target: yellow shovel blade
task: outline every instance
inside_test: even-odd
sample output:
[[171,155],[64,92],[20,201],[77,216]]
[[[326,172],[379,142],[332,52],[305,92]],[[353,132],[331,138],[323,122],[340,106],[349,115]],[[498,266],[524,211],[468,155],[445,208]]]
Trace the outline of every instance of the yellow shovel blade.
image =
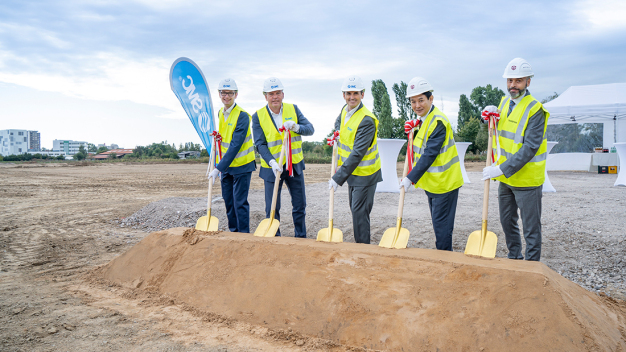
[[275,237],[279,227],[280,222],[276,219],[272,219],[268,218],[262,221],[258,226],[254,233],[254,236],[261,237]]
[[409,231],[405,228],[401,228],[398,232],[397,226],[386,230],[383,235],[379,244],[379,246],[387,248],[403,249],[407,247],[408,242],[410,235]]
[[219,220],[215,216],[211,216],[210,218],[207,216],[203,216],[198,219],[196,224],[195,229],[203,231],[218,231]]
[[322,228],[318,233],[317,237],[317,241],[330,242],[343,242],[343,235],[342,231],[336,228],[332,228],[332,236],[329,230],[329,228]]
[[465,251],[465,254],[480,256],[490,258],[495,258],[496,251],[497,247],[497,237],[494,233],[490,231],[486,231],[486,233],[482,247],[481,246],[482,230],[478,230],[471,233],[468,239]]

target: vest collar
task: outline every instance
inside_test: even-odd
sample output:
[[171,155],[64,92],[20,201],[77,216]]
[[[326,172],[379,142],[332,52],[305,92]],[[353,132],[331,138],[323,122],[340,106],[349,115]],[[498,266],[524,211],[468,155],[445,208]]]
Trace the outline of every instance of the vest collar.
[[347,123],[352,116],[361,108],[363,107],[363,103],[361,102],[358,106],[351,110],[347,110],[348,109],[348,105],[346,104],[344,108],[345,112],[346,111],[346,115],[344,119],[344,125],[347,124]]
[[233,103],[229,109],[223,110],[223,114],[225,122],[227,120],[230,114],[236,105],[236,103]]
[[428,113],[423,117],[418,116],[419,119],[423,121],[422,122],[427,119],[430,114],[434,111],[435,107],[435,106],[436,105],[432,104],[430,109]]

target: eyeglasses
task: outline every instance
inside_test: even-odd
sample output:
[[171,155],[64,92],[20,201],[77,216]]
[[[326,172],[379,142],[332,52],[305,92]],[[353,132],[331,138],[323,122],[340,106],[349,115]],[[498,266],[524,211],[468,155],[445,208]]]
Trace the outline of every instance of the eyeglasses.
[[220,94],[222,97],[231,96],[231,97],[235,95],[233,94],[236,94],[236,92],[231,92],[233,91],[230,92],[220,91]]

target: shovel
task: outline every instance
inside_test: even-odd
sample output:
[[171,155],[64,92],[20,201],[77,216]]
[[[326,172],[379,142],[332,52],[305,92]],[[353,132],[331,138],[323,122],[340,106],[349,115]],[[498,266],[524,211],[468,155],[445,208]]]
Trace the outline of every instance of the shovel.
[[[271,207],[270,217],[265,219],[261,221],[254,233],[254,236],[261,237],[274,237],[276,234],[280,224],[279,220],[275,219],[275,210],[281,174],[280,172],[276,177],[273,192]],[[285,155],[285,150],[288,142],[289,134],[287,131],[284,131],[285,136],[282,142],[281,152],[278,165],[282,168],[283,162]]]
[[[405,192],[405,188],[403,186],[400,190],[400,197],[397,218],[397,223],[396,227],[390,228],[385,231],[378,246],[389,248],[403,249],[407,247],[408,241],[410,234],[406,228],[402,228],[402,221]],[[402,178],[407,177],[408,167],[409,160],[408,153],[405,161]],[[413,144],[413,129],[409,134],[407,149],[408,148],[412,148]]]
[[[208,194],[207,215],[199,218],[196,224],[195,229],[203,231],[218,231],[219,219],[211,215],[212,191],[213,183],[213,177],[209,181]],[[215,142],[211,152],[209,170],[210,173],[213,170],[214,166],[215,151],[216,147]]]
[[[330,242],[343,242],[343,235],[342,231],[338,229],[333,227],[334,198],[334,190],[332,189],[330,190],[329,211],[329,224],[328,228],[321,229],[318,233],[317,237],[317,241]],[[337,142],[335,141],[333,148],[332,160],[331,171],[331,177],[335,174],[336,170],[337,150]]]
[[[487,220],[489,199],[490,179],[486,179],[484,185],[484,191],[482,215],[482,225],[481,230],[475,231],[470,234],[467,241],[466,248],[464,254],[479,256],[490,258],[494,258],[496,253],[497,245],[497,238],[496,234],[490,231],[487,231]],[[489,118],[489,132],[486,167],[492,166],[491,165],[493,132],[492,127],[493,119]]]

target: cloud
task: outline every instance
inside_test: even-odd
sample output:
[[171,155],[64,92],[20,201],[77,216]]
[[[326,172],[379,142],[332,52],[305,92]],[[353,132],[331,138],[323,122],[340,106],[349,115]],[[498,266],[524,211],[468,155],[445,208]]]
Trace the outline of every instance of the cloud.
[[626,28],[626,21],[623,20],[626,18],[626,2],[619,0],[605,0],[601,1],[585,0],[579,2],[576,6],[578,15],[583,18],[592,29],[598,31],[609,31],[618,30]]

